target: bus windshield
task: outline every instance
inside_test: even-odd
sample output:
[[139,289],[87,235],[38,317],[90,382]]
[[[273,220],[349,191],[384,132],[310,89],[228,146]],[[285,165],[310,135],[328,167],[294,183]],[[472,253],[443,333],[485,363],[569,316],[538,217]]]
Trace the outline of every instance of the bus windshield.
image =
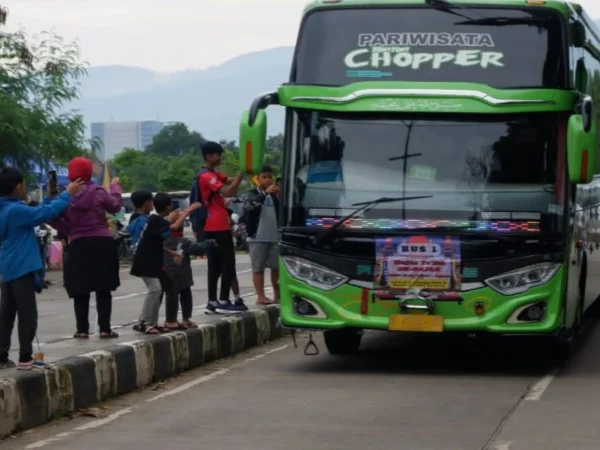
[[466,20],[445,10],[428,7],[364,7],[356,8],[318,10],[309,14],[304,21],[298,41],[292,81],[298,84],[340,86],[359,81],[408,81],[469,82],[486,84],[497,88],[564,87],[567,81],[566,68],[564,60],[566,39],[563,30],[563,20],[557,12],[547,8],[469,8],[469,13],[474,16],[474,20]]
[[297,140],[287,165],[292,174],[287,209],[294,212],[288,219],[289,226],[305,226],[313,219],[342,217],[356,208],[355,204],[380,197],[415,196],[432,196],[426,199],[379,205],[367,213],[366,218],[413,220],[430,219],[468,221],[503,220],[532,220],[544,224],[544,231],[560,231],[562,226],[564,178],[558,153],[558,116],[551,114],[535,114],[507,116],[414,116],[359,114],[352,115],[300,110],[295,111],[299,123]]

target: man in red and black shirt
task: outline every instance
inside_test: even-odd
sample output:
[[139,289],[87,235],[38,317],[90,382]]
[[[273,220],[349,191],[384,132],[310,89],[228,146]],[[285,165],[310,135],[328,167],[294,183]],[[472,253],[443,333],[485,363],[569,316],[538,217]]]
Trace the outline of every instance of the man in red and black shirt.
[[[232,280],[236,277],[236,269],[235,252],[229,214],[223,197],[233,197],[242,181],[242,173],[238,173],[235,178],[230,178],[215,168],[221,164],[223,151],[221,145],[215,142],[207,142],[202,147],[206,170],[199,178],[199,189],[202,201],[207,207],[207,216],[204,228],[206,238],[215,240],[218,245],[210,250],[208,254],[208,301],[206,309],[206,314],[219,313],[232,313],[246,311],[247,307],[240,298],[234,304],[229,299]],[[221,278],[220,296],[217,300],[217,286],[219,278]]]

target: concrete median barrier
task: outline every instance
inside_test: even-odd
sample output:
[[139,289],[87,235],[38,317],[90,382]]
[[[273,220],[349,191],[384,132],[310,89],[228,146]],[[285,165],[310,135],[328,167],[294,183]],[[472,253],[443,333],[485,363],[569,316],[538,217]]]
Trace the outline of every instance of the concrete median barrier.
[[276,305],[262,309],[250,311],[241,315],[221,318],[213,323],[199,325],[199,329],[193,329],[154,336],[145,336],[139,340],[117,344],[104,349],[68,358],[48,365],[43,369],[26,372],[17,372],[13,378],[0,379],[0,439],[14,433],[35,427],[116,396],[127,394],[152,383],[166,379],[182,372],[282,337],[285,331],[278,327],[279,309]]

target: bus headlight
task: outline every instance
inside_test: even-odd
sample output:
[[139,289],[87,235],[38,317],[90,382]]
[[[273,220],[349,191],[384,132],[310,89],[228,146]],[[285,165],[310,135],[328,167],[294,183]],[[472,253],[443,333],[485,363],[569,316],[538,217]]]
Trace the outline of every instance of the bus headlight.
[[561,264],[553,263],[541,263],[509,272],[488,279],[484,281],[489,287],[504,295],[512,295],[525,292],[533,287],[542,285],[548,282],[558,270]]
[[286,268],[295,279],[302,281],[315,288],[327,291],[332,290],[347,282],[348,278],[340,274],[305,259],[292,256],[283,256],[282,260]]

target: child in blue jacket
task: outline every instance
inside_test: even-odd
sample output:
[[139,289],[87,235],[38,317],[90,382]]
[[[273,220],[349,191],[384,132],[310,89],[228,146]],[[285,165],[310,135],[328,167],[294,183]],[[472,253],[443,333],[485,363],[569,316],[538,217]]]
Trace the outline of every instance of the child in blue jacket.
[[67,209],[72,195],[80,190],[84,184],[79,180],[70,184],[65,192],[61,193],[57,198],[48,204],[35,207],[27,206],[23,201],[27,198],[23,174],[17,169],[8,167],[0,170],[0,270],[2,274],[2,283],[0,303],[0,369],[16,366],[9,358],[12,331],[18,314],[18,333],[20,344],[20,351],[17,369],[28,370],[35,367],[33,357],[33,343],[37,330],[38,317],[36,299],[36,292],[40,292],[43,287],[43,281],[39,275],[43,265],[34,228],[58,217]]

